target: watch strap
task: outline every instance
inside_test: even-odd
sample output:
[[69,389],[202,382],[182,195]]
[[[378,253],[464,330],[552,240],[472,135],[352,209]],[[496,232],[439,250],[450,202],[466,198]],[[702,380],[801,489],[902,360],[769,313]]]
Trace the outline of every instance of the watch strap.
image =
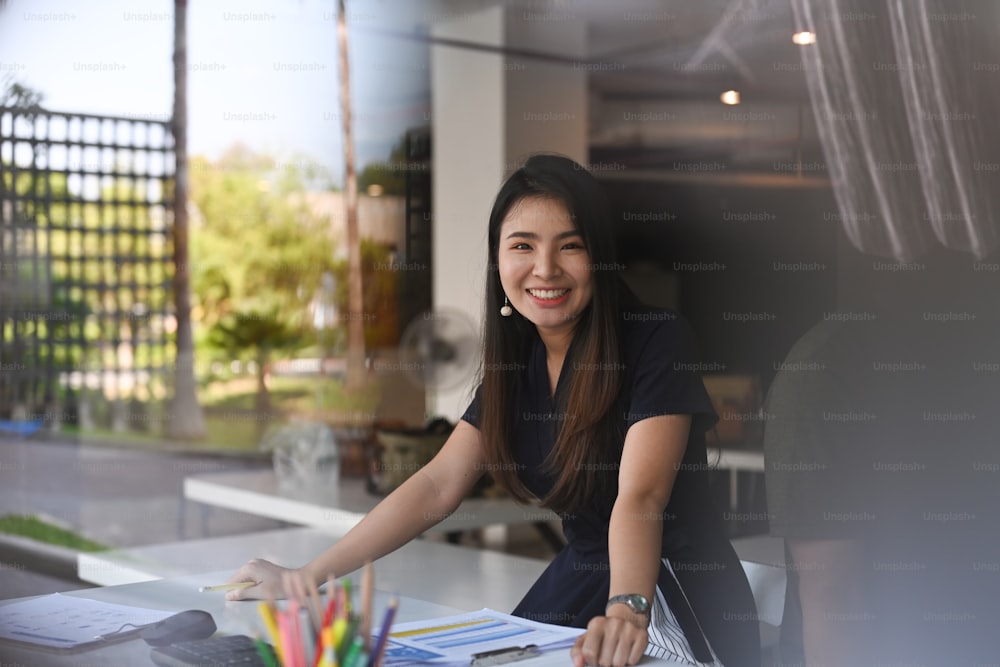
[[[638,594],[624,594],[611,597],[606,604],[605,611],[615,604],[624,604],[635,613],[650,616],[650,603],[646,597]],[[640,601],[642,608],[637,608],[636,601]]]

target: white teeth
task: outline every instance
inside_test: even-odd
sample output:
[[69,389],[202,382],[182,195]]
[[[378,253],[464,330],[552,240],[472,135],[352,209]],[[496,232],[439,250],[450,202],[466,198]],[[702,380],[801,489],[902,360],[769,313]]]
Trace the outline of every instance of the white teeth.
[[562,296],[568,292],[568,289],[556,290],[536,290],[532,289],[527,291],[537,298],[544,299],[556,299]]

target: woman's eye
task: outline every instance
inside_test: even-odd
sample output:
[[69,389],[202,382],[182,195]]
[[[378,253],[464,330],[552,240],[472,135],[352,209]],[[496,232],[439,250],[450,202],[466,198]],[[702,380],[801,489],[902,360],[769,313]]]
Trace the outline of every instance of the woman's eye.
[[564,244],[563,249],[578,250],[584,249],[583,245],[575,242]]
[[523,250],[530,249],[529,245],[525,243],[516,243],[512,248],[512,249],[517,250]]

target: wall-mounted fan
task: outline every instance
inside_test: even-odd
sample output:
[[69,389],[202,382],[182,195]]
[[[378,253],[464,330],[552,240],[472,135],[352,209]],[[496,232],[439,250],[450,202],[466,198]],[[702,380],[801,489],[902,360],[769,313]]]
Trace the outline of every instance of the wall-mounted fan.
[[476,329],[469,317],[459,311],[448,309],[424,312],[413,319],[403,333],[399,351],[401,367],[407,377],[420,387],[442,389],[453,388],[468,380],[472,376],[480,357],[479,347],[480,343]]

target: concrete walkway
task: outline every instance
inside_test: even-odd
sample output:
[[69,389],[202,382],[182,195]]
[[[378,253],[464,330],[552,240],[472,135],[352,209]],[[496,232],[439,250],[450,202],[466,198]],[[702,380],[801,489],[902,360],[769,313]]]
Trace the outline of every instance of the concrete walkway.
[[[270,467],[267,458],[141,451],[135,448],[101,446],[38,433],[28,438],[0,436],[0,514],[32,514],[42,516],[96,541],[112,547],[127,547],[201,537],[237,534],[280,527],[278,521],[215,508],[203,514],[199,504],[183,501],[183,478],[191,474]],[[0,562],[0,599],[68,589],[73,583],[33,575],[30,563]]]

